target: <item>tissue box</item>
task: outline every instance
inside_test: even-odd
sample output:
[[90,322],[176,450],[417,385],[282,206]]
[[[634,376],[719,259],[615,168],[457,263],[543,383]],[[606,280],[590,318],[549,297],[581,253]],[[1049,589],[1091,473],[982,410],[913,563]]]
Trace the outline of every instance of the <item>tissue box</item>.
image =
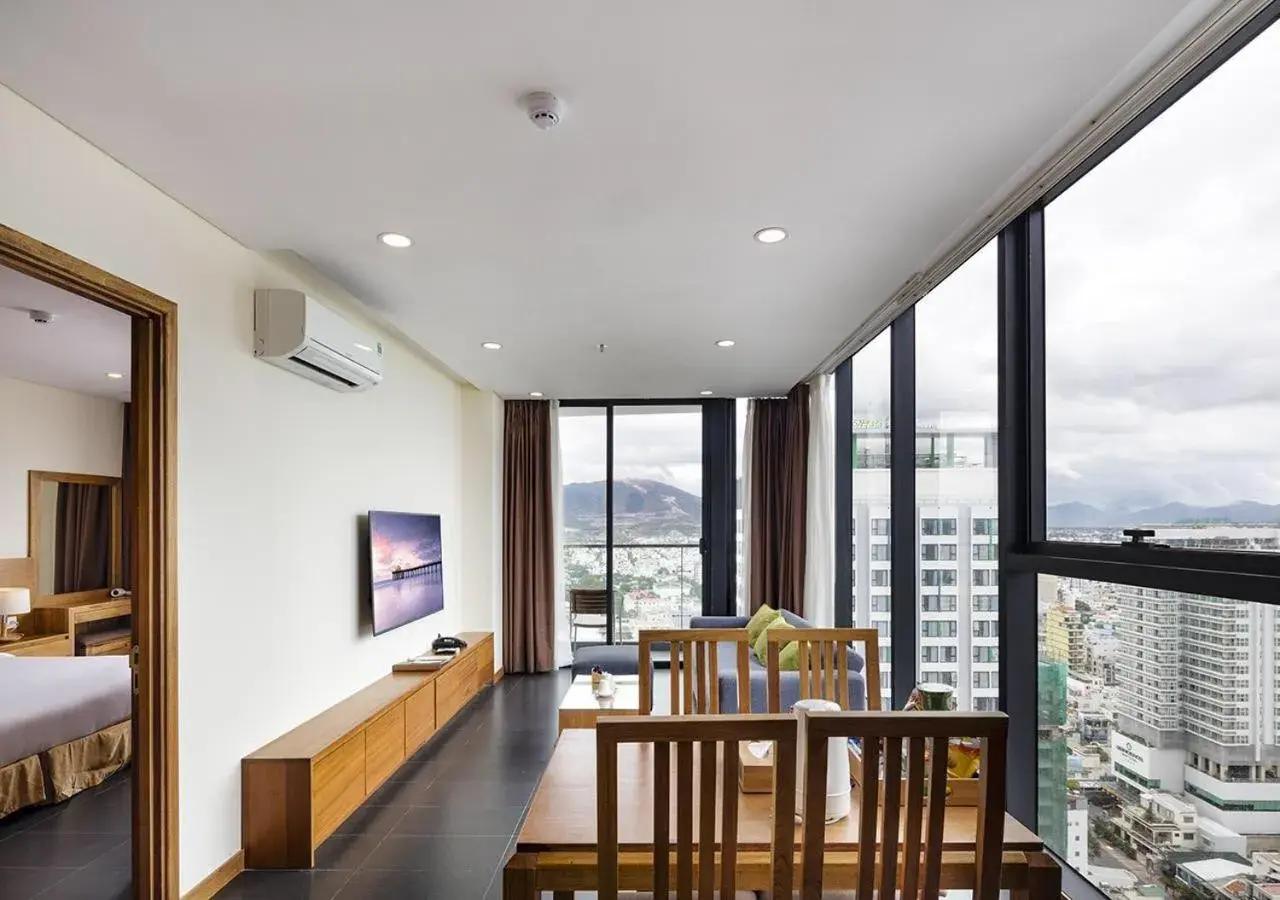
[[[966,779],[947,778],[948,791],[945,802],[947,806],[977,806],[979,798],[979,779],[975,777]],[[851,775],[854,784],[860,793],[862,789],[863,774],[862,755],[858,750],[851,746],[849,750]],[[905,806],[907,787],[904,774],[900,796],[900,804]],[[926,778],[926,797],[927,795],[927,781],[929,774],[929,763],[926,762],[925,772]],[[880,785],[881,800],[883,803],[884,786],[882,781]]]
[[749,742],[743,741],[739,747],[739,786],[742,793],[773,793],[773,759],[772,748],[763,760],[758,758],[749,749]]

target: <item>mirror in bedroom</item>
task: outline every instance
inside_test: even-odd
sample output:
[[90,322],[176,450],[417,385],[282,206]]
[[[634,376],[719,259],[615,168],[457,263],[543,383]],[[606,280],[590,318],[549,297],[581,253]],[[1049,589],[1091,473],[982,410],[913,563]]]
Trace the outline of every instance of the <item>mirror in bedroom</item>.
[[42,598],[66,601],[68,595],[101,592],[120,587],[123,525],[122,518],[121,483],[119,478],[83,474],[31,471],[29,492],[30,551],[36,566],[38,595]]

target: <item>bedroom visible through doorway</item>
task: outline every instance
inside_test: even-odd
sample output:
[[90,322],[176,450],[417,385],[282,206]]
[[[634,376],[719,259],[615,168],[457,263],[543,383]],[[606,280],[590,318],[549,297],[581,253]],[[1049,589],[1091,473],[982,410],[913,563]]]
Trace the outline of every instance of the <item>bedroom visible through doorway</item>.
[[6,437],[0,441],[0,677],[7,690],[0,716],[0,883],[4,897],[177,898],[176,655],[173,576],[175,308],[170,302],[0,226],[0,415]]

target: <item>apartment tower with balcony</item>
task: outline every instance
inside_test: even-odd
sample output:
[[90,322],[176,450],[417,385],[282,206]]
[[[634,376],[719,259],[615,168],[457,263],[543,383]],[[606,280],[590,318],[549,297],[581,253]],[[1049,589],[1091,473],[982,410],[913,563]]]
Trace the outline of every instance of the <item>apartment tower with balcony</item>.
[[[920,638],[919,680],[952,684],[959,709],[991,710],[998,709],[998,573],[996,432],[993,427],[921,430],[917,436],[916,461],[917,486],[916,547],[920,573],[916,604]],[[881,679],[885,702],[889,699],[890,672],[891,570],[889,432],[882,423],[855,423],[853,443],[854,571],[854,625],[879,629],[882,655]]]
[[[1116,587],[1115,599],[1118,607],[1116,677],[1119,690],[1117,734],[1113,736],[1113,760],[1118,781],[1136,794],[1156,790],[1184,793],[1201,816],[1249,837],[1253,850],[1280,846],[1280,697],[1277,693],[1277,667],[1280,663],[1280,620],[1274,607],[1189,594],[1132,587]],[[1158,542],[1215,549],[1253,549],[1273,545],[1280,529],[1227,526],[1158,529]]]

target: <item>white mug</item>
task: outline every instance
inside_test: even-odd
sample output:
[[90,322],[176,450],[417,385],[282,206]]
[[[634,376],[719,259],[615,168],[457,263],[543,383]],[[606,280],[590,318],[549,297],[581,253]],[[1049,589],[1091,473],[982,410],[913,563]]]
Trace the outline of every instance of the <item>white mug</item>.
[[609,698],[613,697],[615,688],[613,676],[609,673],[604,673],[601,677],[596,692],[596,696],[602,698]]

